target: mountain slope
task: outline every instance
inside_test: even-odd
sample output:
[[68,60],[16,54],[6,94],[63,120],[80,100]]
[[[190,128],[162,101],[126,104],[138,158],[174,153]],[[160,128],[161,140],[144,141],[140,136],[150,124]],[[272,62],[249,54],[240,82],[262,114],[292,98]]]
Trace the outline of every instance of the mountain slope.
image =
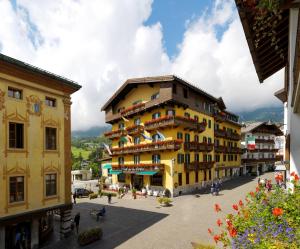
[[240,119],[240,122],[262,121],[268,121],[270,120],[274,122],[283,122],[284,116],[284,110],[283,106],[281,107],[276,107],[262,108],[247,112],[238,112],[235,114],[239,115]]
[[104,133],[105,132],[111,129],[111,127],[110,125],[106,125],[104,126],[95,126],[90,128],[86,130],[78,130],[72,131],[72,137],[79,138],[86,138],[97,137]]

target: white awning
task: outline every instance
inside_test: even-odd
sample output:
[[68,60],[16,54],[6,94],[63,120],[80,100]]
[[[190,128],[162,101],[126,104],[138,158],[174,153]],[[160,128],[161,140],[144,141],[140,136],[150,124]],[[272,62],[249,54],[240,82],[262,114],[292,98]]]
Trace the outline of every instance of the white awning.
[[286,171],[286,166],[284,165],[276,165],[275,170],[276,171]]

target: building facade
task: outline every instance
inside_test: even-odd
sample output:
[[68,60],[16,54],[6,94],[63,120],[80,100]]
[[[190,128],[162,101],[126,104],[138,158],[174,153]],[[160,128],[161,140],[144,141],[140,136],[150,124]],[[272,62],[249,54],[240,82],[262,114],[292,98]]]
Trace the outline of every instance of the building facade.
[[112,174],[112,180],[114,184],[126,184],[133,188],[140,189],[144,187],[149,189],[158,190],[168,189],[174,196],[200,188],[216,178],[224,178],[240,174],[241,158],[240,140],[241,128],[237,116],[227,111],[222,98],[216,98],[198,88],[175,76],[166,76],[130,79],[126,81],[102,108],[106,115],[106,122],[112,125],[112,131],[104,134],[112,140],[111,152],[112,156],[112,168],[109,173]]
[[[274,169],[275,163],[277,161],[282,161],[284,158],[277,155],[279,148],[276,147],[275,144],[277,137],[284,135],[281,130],[274,124],[270,124],[266,122],[255,122],[242,127],[242,140],[245,145],[245,150],[244,148],[242,158],[242,162],[244,169],[244,173],[256,174],[259,175],[269,170]],[[254,146],[247,146],[247,140],[251,140],[254,141]]]
[[[275,96],[283,102],[284,106],[284,124],[285,146],[285,151],[284,160],[287,167],[287,172],[294,172],[300,175],[300,135],[299,131],[300,125],[300,89],[299,85],[300,73],[300,17],[299,10],[300,6],[298,0],[284,1],[280,2],[278,6],[280,10],[280,15],[276,15],[271,30],[268,24],[269,17],[274,13],[267,13],[261,20],[262,25],[260,29],[253,29],[255,22],[255,17],[256,13],[252,5],[249,9],[249,1],[235,0],[241,21],[256,71],[258,77],[261,83],[266,79],[280,70],[284,70],[283,88],[276,92]],[[276,33],[275,41],[272,36],[263,36],[264,33]]]
[[0,53],[0,135],[0,186],[1,190],[0,201],[0,248],[14,248],[21,234],[23,241],[23,248],[35,248],[43,241],[52,228],[53,212],[61,214],[61,233],[65,234],[69,231],[71,206],[71,150],[70,95],[81,87],[71,81],[32,66],[4,55]]

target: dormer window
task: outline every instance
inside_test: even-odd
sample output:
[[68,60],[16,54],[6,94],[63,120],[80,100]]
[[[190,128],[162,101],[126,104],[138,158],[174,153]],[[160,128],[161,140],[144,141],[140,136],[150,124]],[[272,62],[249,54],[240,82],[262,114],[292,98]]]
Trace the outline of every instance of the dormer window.
[[159,93],[156,93],[151,96],[151,100],[153,100],[159,98]]

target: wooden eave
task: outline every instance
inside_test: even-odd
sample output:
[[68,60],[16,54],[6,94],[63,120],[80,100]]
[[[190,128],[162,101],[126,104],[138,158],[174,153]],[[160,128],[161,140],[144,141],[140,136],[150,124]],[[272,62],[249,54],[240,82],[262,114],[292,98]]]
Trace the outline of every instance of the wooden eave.
[[49,72],[21,61],[15,59],[0,53],[0,73],[6,74],[15,77],[25,80],[57,90],[62,91],[66,93],[71,94],[75,92],[81,88],[81,86],[75,82],[71,80],[65,78]]
[[248,45],[252,58],[259,80],[261,83],[266,79],[287,65],[288,53],[288,46],[289,8],[283,9],[282,15],[282,19],[278,22],[275,28],[278,38],[278,47],[283,49],[283,54],[284,58],[281,58],[274,46],[271,46],[271,38],[267,36],[260,41],[258,47],[255,47],[255,42],[256,32],[253,28],[254,24],[254,15],[252,11],[248,10],[245,4],[242,0],[235,0],[238,11],[244,31]]
[[284,88],[282,89],[281,89],[274,93],[274,94],[278,99],[284,103],[287,102],[287,92],[285,88]]

